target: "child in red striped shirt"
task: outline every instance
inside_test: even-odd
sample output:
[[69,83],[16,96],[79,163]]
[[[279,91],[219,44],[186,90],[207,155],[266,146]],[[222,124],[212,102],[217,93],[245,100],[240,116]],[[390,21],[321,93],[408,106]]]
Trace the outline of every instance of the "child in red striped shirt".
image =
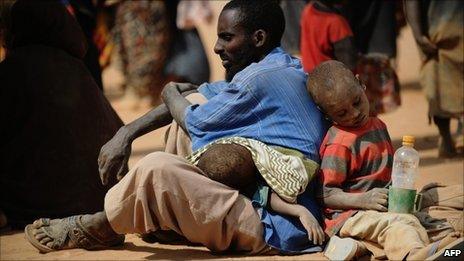
[[[326,135],[320,148],[321,165],[320,172],[320,179],[322,183],[322,189],[320,195],[325,206],[326,226],[325,231],[331,238],[324,254],[330,259],[339,260],[348,260],[367,253],[365,245],[348,237],[377,243],[382,246],[388,258],[392,260],[415,259],[424,259],[433,253],[440,245],[444,245],[455,240],[455,236],[451,235],[441,241],[430,245],[427,233],[417,218],[412,215],[387,213],[388,193],[387,185],[390,181],[393,153],[393,147],[385,124],[376,117],[369,117],[369,103],[364,91],[365,87],[342,62],[328,61],[322,63],[310,73],[307,85],[308,90],[314,101],[333,123]],[[340,239],[336,234],[347,239]]]

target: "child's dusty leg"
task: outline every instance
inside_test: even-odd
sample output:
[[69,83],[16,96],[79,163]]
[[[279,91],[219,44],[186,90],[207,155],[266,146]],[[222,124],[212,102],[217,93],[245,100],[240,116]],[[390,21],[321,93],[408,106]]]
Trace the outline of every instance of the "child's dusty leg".
[[416,217],[406,214],[384,213],[373,211],[360,211],[354,216],[347,220],[340,232],[341,237],[351,237],[378,243],[383,247],[388,259],[395,260],[401,260],[405,258],[411,250],[425,247],[429,242],[427,234],[425,230],[420,224]]
[[424,247],[411,250],[406,259],[407,260],[425,260],[436,253],[445,248],[452,243],[457,240],[461,236],[459,232],[453,232],[449,234],[444,238],[436,242],[429,244],[428,245]]

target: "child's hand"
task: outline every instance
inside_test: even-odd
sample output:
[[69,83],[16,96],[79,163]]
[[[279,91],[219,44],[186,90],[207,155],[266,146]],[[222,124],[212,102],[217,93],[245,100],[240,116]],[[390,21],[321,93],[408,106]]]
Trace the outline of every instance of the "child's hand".
[[321,227],[318,222],[314,217],[306,208],[302,208],[299,212],[299,218],[303,226],[307,231],[309,240],[313,242],[315,244],[321,245],[324,243],[325,239],[325,235]]
[[387,209],[388,203],[388,189],[384,188],[375,188],[361,194],[361,208],[363,209],[370,210],[374,210],[378,211],[385,212],[389,209]]

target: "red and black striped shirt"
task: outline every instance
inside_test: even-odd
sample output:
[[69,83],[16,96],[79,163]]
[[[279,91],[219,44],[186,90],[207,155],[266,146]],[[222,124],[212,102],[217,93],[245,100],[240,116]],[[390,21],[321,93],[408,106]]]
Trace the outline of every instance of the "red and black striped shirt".
[[[389,135],[385,124],[379,119],[375,117],[370,117],[367,123],[363,126],[359,128],[349,128],[337,126],[332,126],[327,133],[320,148],[321,163],[320,176],[322,183],[325,187],[334,187],[342,189],[344,192],[353,193],[365,192],[376,187],[386,187],[390,181],[393,156],[393,149]],[[325,222],[326,226],[326,232],[330,235],[337,233],[347,219],[357,211],[353,210],[334,210],[326,208],[324,211],[326,218]]]

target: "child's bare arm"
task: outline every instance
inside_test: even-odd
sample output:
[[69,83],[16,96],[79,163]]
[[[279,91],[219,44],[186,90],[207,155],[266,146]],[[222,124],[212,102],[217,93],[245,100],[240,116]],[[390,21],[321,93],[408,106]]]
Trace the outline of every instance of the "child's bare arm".
[[333,209],[354,209],[375,210],[384,212],[387,211],[388,197],[388,189],[384,188],[375,188],[363,193],[349,193],[345,192],[341,189],[336,187],[331,187],[323,186],[323,201],[326,206]]
[[325,237],[323,230],[309,210],[302,206],[298,204],[291,204],[281,199],[276,193],[272,192],[270,200],[270,207],[275,211],[280,213],[298,217],[306,230],[307,230],[309,239],[314,243],[320,245],[324,243]]

